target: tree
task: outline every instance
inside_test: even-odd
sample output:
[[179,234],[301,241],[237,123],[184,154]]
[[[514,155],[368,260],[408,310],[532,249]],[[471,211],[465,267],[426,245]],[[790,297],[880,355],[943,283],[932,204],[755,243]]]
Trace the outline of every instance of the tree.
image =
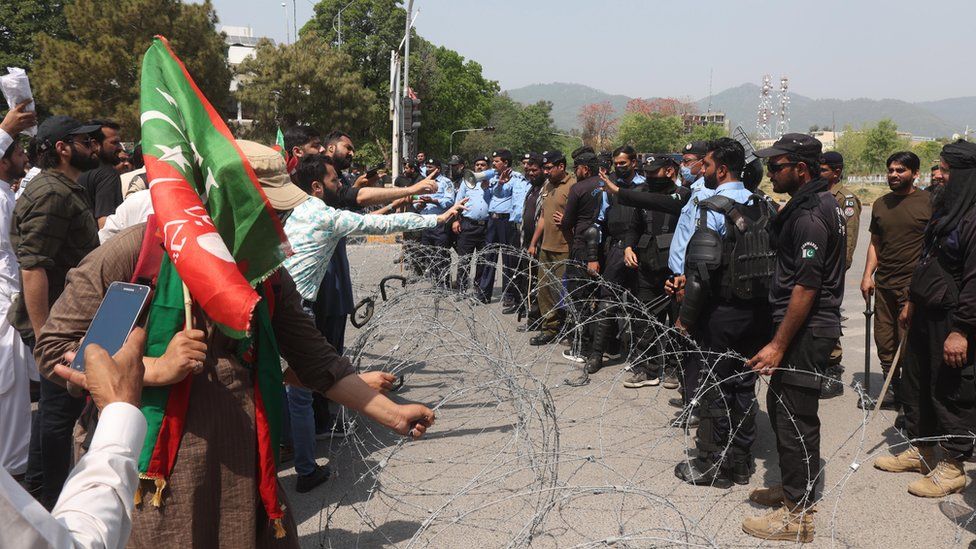
[[674,98],[669,98],[643,99],[638,98],[629,100],[626,107],[626,112],[638,113],[646,115],[657,114],[661,114],[667,116],[682,115],[688,113],[695,112],[695,108],[690,104]]
[[872,128],[865,128],[865,145],[863,155],[863,161],[868,168],[874,172],[884,172],[886,159],[895,151],[908,149],[910,144],[907,139],[898,138],[896,123],[889,119],[883,119]]
[[411,65],[413,87],[421,102],[421,126],[418,143],[419,149],[436,155],[445,156],[449,151],[451,134],[454,130],[481,127],[487,124],[492,111],[492,99],[498,94],[499,88],[497,82],[483,78],[481,65],[473,61],[467,61],[459,53],[444,47],[437,47],[422,38],[417,38],[416,63]]
[[582,136],[585,144],[592,147],[596,150],[601,150],[607,148],[612,140],[617,128],[617,122],[612,104],[608,100],[600,103],[589,104],[582,107],[578,115],[578,119],[582,127]]
[[53,0],[4,0],[0,5],[0,67],[20,67],[29,71],[32,67],[37,50],[36,38],[41,34],[59,38],[68,38],[67,26],[64,14],[65,2]]
[[683,123],[681,117],[656,114],[647,115],[638,113],[627,113],[622,117],[615,145],[631,145],[640,152],[653,153],[669,152],[678,150],[683,140]]
[[346,54],[333,50],[324,38],[313,33],[304,33],[298,41],[291,45],[274,45],[267,41],[260,42],[253,57],[244,61],[237,68],[243,79],[236,96],[253,115],[260,133],[271,135],[276,127],[307,123],[325,133],[335,127],[354,135],[363,132],[379,108],[379,102],[373,91],[361,87],[359,74],[353,69],[353,60]]
[[503,93],[492,100],[492,108],[489,124],[497,129],[493,132],[484,132],[468,134],[455,143],[455,150],[470,159],[478,155],[485,154],[499,148],[508,148],[516,154],[532,151],[539,153],[555,147],[561,141],[554,135],[556,131],[551,115],[552,103],[543,101],[527,106],[520,104]]
[[730,135],[725,126],[714,124],[708,124],[703,126],[694,126],[688,137],[688,141],[709,141]]
[[166,36],[201,90],[218,109],[228,105],[231,72],[226,59],[227,48],[222,35],[215,30],[217,18],[210,0],[206,0],[201,4],[186,4],[177,0],[132,0],[120,3],[107,0],[76,0],[64,8],[68,38],[42,34],[36,37],[39,49],[32,81],[38,101],[55,113],[71,115],[81,119],[100,117],[116,119],[123,127],[125,136],[134,136],[139,128],[139,80],[142,56],[157,33]]
[[849,126],[844,129],[842,136],[836,139],[835,150],[844,156],[845,166],[845,172],[850,175],[859,174],[868,174],[870,170],[863,160],[866,143],[866,136],[864,132],[854,130]]
[[921,163],[921,170],[926,171],[934,165],[938,164],[941,153],[944,143],[937,141],[926,141],[915,144],[912,148],[913,152],[919,156]]

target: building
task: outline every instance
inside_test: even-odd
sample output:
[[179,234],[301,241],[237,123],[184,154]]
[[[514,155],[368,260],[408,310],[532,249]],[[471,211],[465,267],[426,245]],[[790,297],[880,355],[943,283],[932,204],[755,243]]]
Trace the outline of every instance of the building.
[[[226,35],[225,42],[228,46],[227,59],[233,71],[244,60],[254,56],[257,45],[263,38],[254,36],[253,31],[249,26],[225,26],[220,29]],[[245,124],[250,123],[249,119],[244,118],[243,108],[239,100],[236,104],[236,122]],[[230,88],[232,94],[237,90],[243,78],[235,73],[232,77]],[[267,39],[273,44],[273,40]]]
[[684,126],[684,133],[690,134],[695,127],[720,126],[727,132],[729,131],[729,123],[724,112],[708,112],[706,113],[688,113],[682,114],[682,119]]

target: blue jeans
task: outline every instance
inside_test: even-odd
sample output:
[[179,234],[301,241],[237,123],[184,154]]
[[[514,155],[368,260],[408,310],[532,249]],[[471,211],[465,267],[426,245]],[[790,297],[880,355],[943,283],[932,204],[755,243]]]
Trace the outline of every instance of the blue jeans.
[[306,476],[314,473],[317,467],[315,460],[316,441],[314,412],[312,407],[313,397],[313,392],[309,389],[287,386],[287,398],[291,427],[292,441],[294,452],[295,469],[299,476]]

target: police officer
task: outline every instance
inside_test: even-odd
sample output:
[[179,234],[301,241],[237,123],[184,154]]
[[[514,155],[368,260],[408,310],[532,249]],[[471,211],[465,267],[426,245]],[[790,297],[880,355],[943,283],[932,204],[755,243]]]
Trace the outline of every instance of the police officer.
[[[714,190],[706,187],[701,176],[704,158],[708,145],[706,141],[693,141],[682,148],[682,155],[679,172],[682,183],[690,189],[691,193],[689,200],[681,210],[669,253],[668,265],[673,276],[665,282],[665,291],[680,301],[685,280],[684,271],[685,254],[688,242],[695,231],[697,220],[697,207],[698,203],[714,194]],[[669,404],[681,408],[689,404],[693,395],[697,392],[699,371],[697,361],[687,361],[681,364],[681,397],[669,399]],[[678,388],[678,380],[672,379],[666,374],[663,384],[664,388]],[[697,414],[694,409],[685,416],[691,427],[698,424]]]
[[[466,295],[470,282],[469,278],[472,255],[476,257],[485,244],[489,206],[491,199],[491,192],[487,181],[477,182],[470,184],[462,179],[458,182],[457,200],[468,198],[467,209],[452,225],[452,231],[456,236],[456,251],[458,255],[458,271],[456,288],[461,296]],[[476,298],[482,302],[487,299],[480,292],[477,283],[481,278],[485,265],[483,261],[476,260],[475,279],[478,294]],[[475,168],[484,171],[488,165],[488,157],[479,157],[475,163]]]
[[[600,246],[601,230],[598,224],[604,198],[603,184],[599,176],[599,158],[591,151],[576,151],[574,158],[574,170],[578,182],[569,190],[566,205],[562,214],[557,216],[557,222],[562,229],[572,235],[572,242],[570,246],[570,261],[566,268],[566,291],[573,308],[574,334],[574,345],[576,354],[587,354],[591,347],[590,326],[594,312],[594,300],[601,285],[596,279],[601,270],[600,257]],[[563,381],[570,386],[580,386],[589,383],[589,369],[584,365],[576,375]]]
[[664,291],[664,282],[669,277],[668,258],[671,242],[679,214],[690,195],[690,190],[676,184],[673,178],[673,161],[668,157],[647,155],[642,168],[645,180],[643,184],[629,188],[617,185],[605,173],[601,176],[611,201],[620,206],[637,208],[624,238],[623,264],[629,269],[636,270],[637,276],[636,294],[643,305],[656,311],[647,310],[647,315],[640,314],[633,320],[634,334],[638,340],[635,348],[637,355],[632,367],[632,374],[624,383],[624,387],[633,388],[659,385],[665,351],[654,343],[660,338],[649,321],[651,314],[663,325],[671,308],[671,300],[661,301]]
[[517,237],[516,221],[521,219],[521,211],[524,206],[524,199],[530,185],[522,174],[512,169],[512,153],[506,149],[500,149],[492,153],[492,166],[496,173],[489,181],[491,195],[485,241],[484,268],[478,282],[483,303],[489,303],[493,293],[499,250],[502,250],[502,278],[504,295],[502,307],[509,308],[515,303],[515,291],[511,284],[511,280],[517,261],[517,255],[503,248],[514,245]]
[[[626,237],[636,215],[636,208],[619,204],[614,195],[604,193],[600,215],[605,231],[603,248],[602,275],[605,281],[613,285],[604,284],[600,286],[597,308],[597,319],[593,332],[592,345],[586,358],[586,370],[591,374],[600,370],[603,365],[603,355],[606,350],[609,339],[615,335],[616,319],[623,316],[617,305],[621,297],[614,286],[618,286],[632,293],[636,288],[636,270],[625,265],[624,250],[627,246]],[[615,150],[605,161],[613,163],[613,179],[618,187],[625,189],[632,189],[644,183],[644,177],[636,171],[636,152],[631,146],[624,146]],[[604,172],[601,159],[601,175]]]
[[[828,151],[823,154],[820,160],[820,175],[828,182],[829,190],[842,209],[846,222],[846,250],[845,271],[850,269],[857,242],[861,209],[861,203],[856,195],[841,183],[843,177],[844,161],[843,156],[835,151]],[[829,399],[843,394],[844,386],[841,377],[844,370],[842,364],[843,352],[839,338],[838,343],[832,352],[827,370],[821,384],[821,399]]]
[[746,518],[742,525],[744,532],[761,539],[812,542],[814,536],[813,507],[817,503],[824,478],[820,463],[820,420],[818,416],[820,381],[840,333],[840,306],[843,294],[846,240],[844,215],[828,189],[828,182],[820,177],[821,143],[807,134],[786,134],[770,147],[756,152],[756,156],[767,159],[767,169],[775,192],[787,193],[792,197],[772,221],[776,242],[776,267],[769,295],[775,329],[773,339],[746,363],[761,375],[771,375],[766,397],[767,411],[775,437],[782,485],[754,490],[750,495],[752,502],[777,508],[765,516]]
[[[912,443],[910,448],[896,456],[878,458],[874,466],[885,471],[929,473],[907,485],[909,493],[921,497],[942,497],[965,490],[967,479],[963,464],[973,453],[973,430],[976,423],[976,375],[974,371],[974,346],[969,341],[976,333],[976,144],[960,140],[943,147],[939,169],[945,181],[945,200],[935,212],[926,230],[921,258],[913,274],[908,301],[898,320],[908,329],[907,344],[901,363],[902,370],[901,385],[898,397],[904,406],[907,433]],[[937,455],[935,439],[940,439],[941,457]]]
[[716,193],[698,204],[696,230],[688,244],[685,262],[686,283],[676,327],[692,336],[703,352],[694,355],[704,378],[698,394],[685,395],[700,401],[700,424],[695,438],[699,457],[677,464],[674,475],[691,484],[729,488],[733,483],[747,484],[754,469],[751,447],[755,439],[755,375],[739,360],[727,355],[752,356],[769,339],[770,325],[767,295],[772,267],[772,253],[768,236],[770,212],[766,202],[754,196],[740,180],[745,164],[745,153],[741,144],[730,138],[721,138],[710,143],[703,161],[703,184]]
[[[449,250],[450,240],[447,226],[439,226],[424,230],[421,236],[421,242],[428,257],[425,271],[434,281],[436,285],[446,289],[449,285],[451,255]],[[427,161],[427,174],[436,174],[438,189],[434,194],[420,195],[416,204],[420,207],[418,214],[439,215],[451,207],[455,201],[455,190],[451,179],[440,173],[440,162],[431,156]]]
[[[528,320],[527,326],[519,326],[518,331],[526,331],[538,326],[538,321],[540,317],[538,302],[534,295],[527,295],[531,291],[535,294],[538,287],[535,265],[527,251],[529,247],[542,211],[542,202],[541,195],[546,179],[543,167],[543,157],[536,153],[526,153],[526,157],[523,161],[524,173],[531,186],[527,194],[523,205],[521,246],[525,253],[520,253],[515,276],[515,284],[518,289],[520,300],[517,309],[526,313]],[[527,302],[531,305],[527,311],[525,309]],[[530,279],[534,282],[530,286]]]

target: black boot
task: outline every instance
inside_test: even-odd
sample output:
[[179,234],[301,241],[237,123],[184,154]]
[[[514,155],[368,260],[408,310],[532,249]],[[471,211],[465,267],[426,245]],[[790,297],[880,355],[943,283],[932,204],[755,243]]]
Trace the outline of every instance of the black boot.
[[755,472],[755,461],[751,454],[742,454],[734,453],[731,474],[732,481],[736,484],[741,485],[748,485],[752,476]]
[[728,472],[723,470],[719,464],[702,458],[693,458],[695,459],[680,462],[675,466],[674,473],[676,477],[689,484],[700,486],[711,486],[724,489],[731,488],[733,483]]
[[825,374],[821,379],[820,384],[820,399],[830,399],[843,394],[844,390],[844,386],[841,380],[841,375],[843,371],[843,367],[838,364],[827,366]]

